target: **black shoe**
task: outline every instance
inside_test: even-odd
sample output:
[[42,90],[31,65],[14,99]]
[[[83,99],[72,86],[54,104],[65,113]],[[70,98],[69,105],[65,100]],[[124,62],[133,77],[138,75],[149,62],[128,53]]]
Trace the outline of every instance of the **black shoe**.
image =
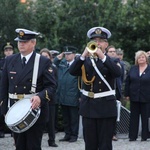
[[129,141],[136,141],[136,139],[129,139]]
[[72,138],[68,141],[71,142],[76,142],[78,140],[76,138]]
[[70,139],[70,137],[65,137],[61,139],[58,141],[63,141],[61,142],[65,141],[69,141]]
[[53,141],[49,141],[48,139],[48,145],[52,147],[58,147],[58,145]]
[[1,131],[0,134],[0,138],[4,138],[5,134],[4,136],[4,132]]
[[141,139],[141,141],[147,141],[147,139]]
[[54,142],[49,142],[48,140],[48,145],[51,147],[58,147],[58,145]]

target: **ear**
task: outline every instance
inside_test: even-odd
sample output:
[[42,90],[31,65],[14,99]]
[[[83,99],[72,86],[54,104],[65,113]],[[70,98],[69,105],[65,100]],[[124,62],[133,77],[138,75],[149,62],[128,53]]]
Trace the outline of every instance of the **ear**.
[[106,50],[109,45],[108,42],[105,42],[105,44]]
[[31,40],[34,46],[36,46],[36,40]]

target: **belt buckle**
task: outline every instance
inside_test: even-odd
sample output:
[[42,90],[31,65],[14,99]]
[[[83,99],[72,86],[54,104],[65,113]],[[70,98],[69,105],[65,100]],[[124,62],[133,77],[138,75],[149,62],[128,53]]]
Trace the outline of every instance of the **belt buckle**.
[[88,92],[88,97],[93,98],[94,98],[94,92]]
[[24,95],[22,94],[17,94],[17,99],[23,99],[24,97]]

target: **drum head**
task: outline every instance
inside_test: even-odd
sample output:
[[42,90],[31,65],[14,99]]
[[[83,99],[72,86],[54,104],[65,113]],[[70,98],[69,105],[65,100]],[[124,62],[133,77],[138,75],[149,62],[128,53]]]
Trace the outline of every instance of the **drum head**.
[[16,123],[22,119],[29,111],[31,107],[32,104],[31,103],[30,99],[22,99],[16,102],[16,103],[12,105],[6,115],[5,120],[6,124],[8,125],[12,125]]

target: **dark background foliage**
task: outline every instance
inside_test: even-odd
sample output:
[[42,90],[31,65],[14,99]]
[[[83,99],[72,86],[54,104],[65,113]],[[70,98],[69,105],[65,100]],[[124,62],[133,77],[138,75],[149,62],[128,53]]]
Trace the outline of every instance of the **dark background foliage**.
[[[11,41],[16,45],[17,44],[13,41],[16,36],[15,29],[18,28],[25,28],[37,31],[41,33],[38,39],[37,49],[42,49],[40,48],[46,47],[50,49],[55,49],[63,52],[63,46],[70,45],[76,46],[79,50],[78,52],[81,54],[88,41],[86,34],[88,30],[92,27],[97,26],[103,26],[107,28],[112,32],[112,36],[109,42],[117,48],[123,49],[125,54],[125,59],[131,62],[135,61],[134,60],[134,56],[135,52],[141,49],[147,51],[149,50],[150,32],[149,28],[150,24],[150,18],[149,20],[150,13],[149,9],[150,1],[144,0],[128,0],[124,3],[120,0],[55,0],[26,0],[26,3],[22,3],[18,0],[0,0],[0,16],[1,20],[0,25],[0,43],[1,47],[4,42]],[[2,50],[1,53],[2,56]]]

